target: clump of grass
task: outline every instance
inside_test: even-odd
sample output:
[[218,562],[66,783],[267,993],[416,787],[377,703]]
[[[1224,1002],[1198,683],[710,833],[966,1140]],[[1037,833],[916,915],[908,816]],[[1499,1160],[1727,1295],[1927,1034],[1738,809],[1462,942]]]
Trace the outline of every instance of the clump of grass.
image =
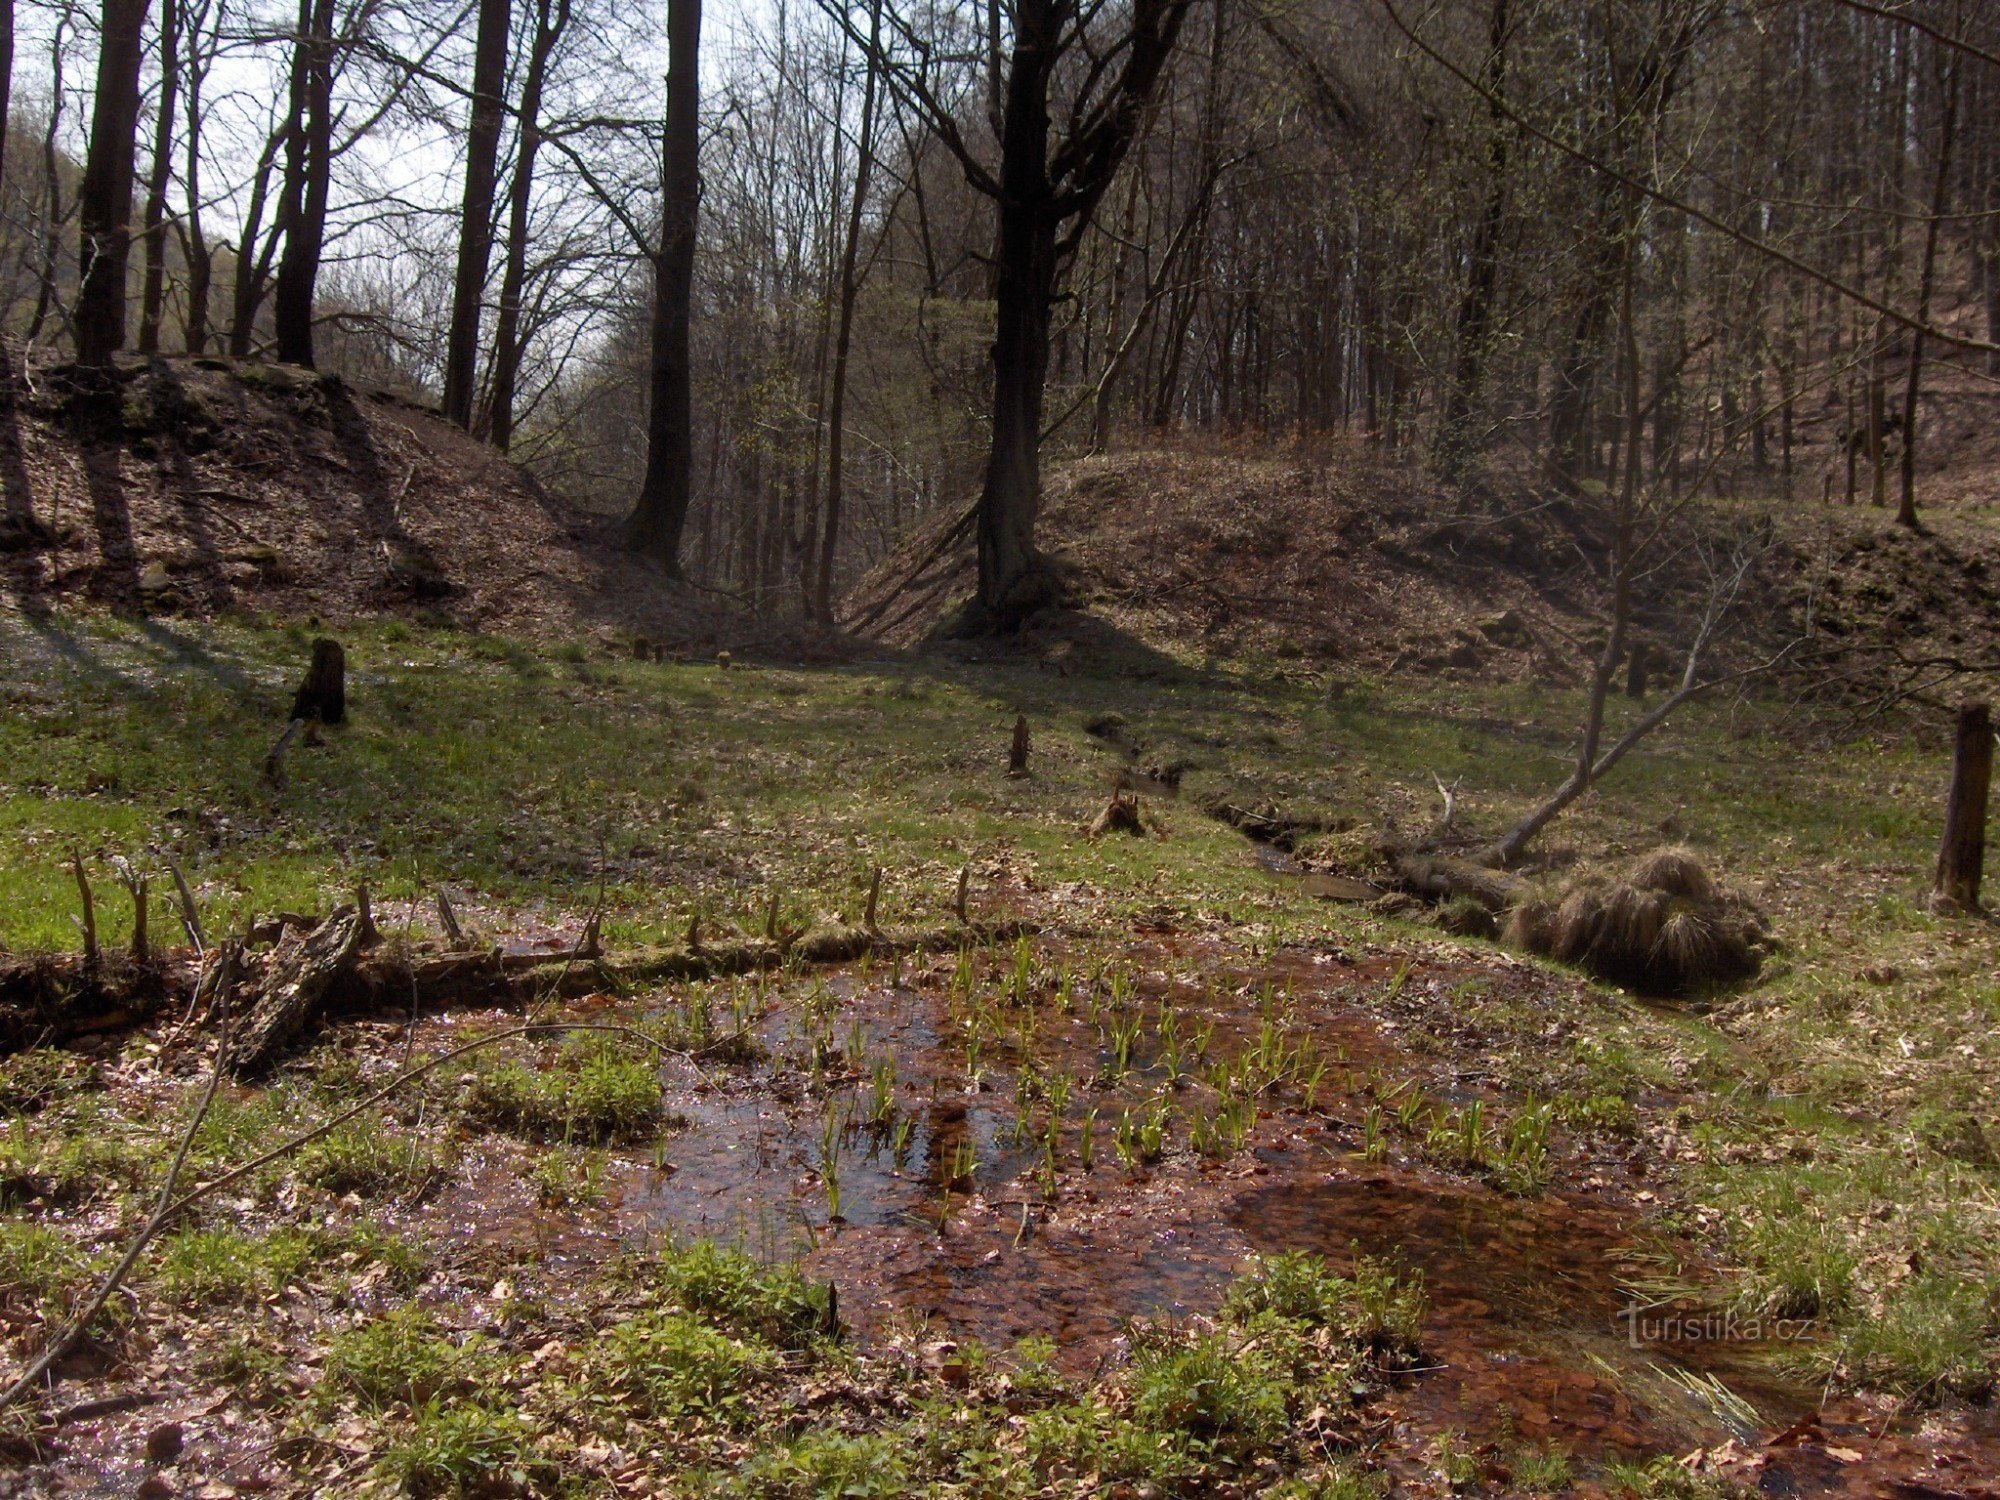
[[1555,900],[1534,896],[1511,911],[1504,935],[1514,946],[1578,966],[1598,976],[1647,993],[1680,994],[1706,986],[1736,982],[1756,974],[1770,939],[1764,919],[1746,899],[1720,888],[1692,852],[1680,847],[1654,850],[1617,877],[1587,876],[1571,882]]
[[1377,1355],[1404,1356],[1416,1354],[1427,1298],[1421,1274],[1397,1270],[1376,1259],[1363,1257],[1350,1278],[1336,1274],[1318,1257],[1306,1252],[1288,1252],[1254,1259],[1225,1297],[1224,1316],[1242,1325],[1269,1318],[1331,1331]]
[[869,1500],[873,1497],[897,1497],[910,1493],[910,1475],[900,1447],[884,1435],[871,1433],[850,1436],[835,1429],[815,1427],[780,1447],[758,1455],[741,1469],[729,1491],[763,1500]]
[[156,1158],[123,1134],[124,1122],[102,1108],[99,1100],[87,1097],[61,1109],[50,1109],[32,1121],[17,1117],[5,1139],[0,1139],[0,1204],[36,1199],[50,1205],[68,1205],[106,1197],[144,1185]]
[[701,1421],[739,1427],[751,1417],[749,1398],[752,1388],[774,1368],[775,1354],[766,1346],[735,1339],[695,1316],[652,1310],[616,1324],[594,1352],[593,1373],[640,1417],[681,1423]]
[[2000,1282],[1971,1280],[1926,1271],[1911,1278],[1888,1295],[1878,1315],[1854,1320],[1831,1353],[1841,1374],[1854,1384],[1904,1395],[1927,1394],[1982,1398],[1991,1392],[1996,1378],[1990,1348],[2000,1324]]
[[63,1233],[43,1225],[21,1222],[0,1222],[0,1301],[29,1305],[47,1322],[60,1318],[93,1269],[96,1260]]
[[224,1229],[188,1229],[167,1237],[162,1243],[157,1263],[150,1279],[155,1289],[166,1299],[189,1307],[252,1302],[282,1289],[318,1258],[321,1248],[314,1237],[298,1230],[280,1229],[259,1238]]
[[300,1181],[340,1196],[353,1193],[363,1197],[400,1196],[418,1191],[433,1179],[440,1166],[438,1154],[418,1138],[384,1129],[377,1123],[358,1121],[335,1130],[303,1150],[297,1162]]
[[558,1475],[555,1465],[540,1457],[533,1427],[516,1411],[477,1404],[428,1402],[415,1410],[408,1425],[397,1430],[382,1452],[377,1469],[414,1500],[443,1500],[511,1493],[548,1493],[543,1486]]
[[461,1343],[453,1340],[427,1309],[408,1305],[334,1336],[323,1363],[323,1379],[330,1392],[356,1397],[375,1409],[400,1404],[417,1413],[437,1402],[470,1393],[491,1370],[492,1362],[484,1342],[475,1334]]
[[533,1069],[516,1060],[503,1063],[476,1074],[468,1106],[471,1117],[529,1139],[594,1144],[638,1138],[659,1122],[663,1092],[652,1055],[619,1045],[614,1038],[585,1034],[567,1043],[549,1067]]
[[549,1208],[582,1207],[598,1204],[604,1199],[603,1179],[607,1161],[602,1151],[559,1144],[550,1148],[535,1165],[529,1175],[541,1204]]
[[653,1282],[661,1296],[680,1309],[780,1347],[799,1347],[833,1330],[828,1288],[811,1284],[789,1267],[765,1267],[743,1252],[702,1241],[663,1250],[654,1268]]

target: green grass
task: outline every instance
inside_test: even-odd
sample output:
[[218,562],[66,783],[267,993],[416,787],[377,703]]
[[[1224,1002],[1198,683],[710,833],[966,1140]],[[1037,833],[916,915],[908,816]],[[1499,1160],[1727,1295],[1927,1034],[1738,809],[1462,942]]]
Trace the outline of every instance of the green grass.
[[473,1118],[533,1140],[591,1144],[640,1138],[658,1123],[663,1093],[656,1054],[601,1034],[580,1033],[564,1045],[549,1066],[535,1067],[513,1059],[482,1068],[473,1081],[468,1108]]
[[[1576,687],[1338,678],[1272,662],[1219,665],[1141,656],[1063,678],[1025,665],[902,660],[813,669],[646,664],[391,623],[348,626],[352,721],[294,757],[290,785],[273,792],[258,771],[308,647],[304,629],[63,620],[0,625],[0,942],[13,949],[74,947],[72,851],[95,872],[105,940],[121,942],[128,917],[107,860],[156,846],[177,855],[215,932],[277,909],[318,910],[364,881],[393,933],[435,882],[451,883],[474,929],[496,931],[516,906],[584,911],[604,883],[608,941],[678,939],[696,911],[709,931],[760,931],[772,892],[792,919],[859,912],[870,868],[884,866],[884,920],[948,921],[958,869],[972,866],[974,911],[1004,907],[1013,884],[1064,892],[1066,918],[1115,934],[1134,913],[1162,911],[1235,930],[1255,945],[1408,943],[1410,926],[1324,903],[1261,870],[1241,838],[1199,811],[1213,797],[1323,821],[1304,852],[1363,862],[1377,827],[1426,828],[1438,812],[1433,777],[1460,781],[1460,823],[1497,832],[1564,776],[1581,699]],[[1958,1120],[2000,1121],[2000,933],[1921,910],[1949,753],[1936,715],[1892,721],[1868,739],[1830,745],[1781,701],[1693,704],[1548,832],[1549,851],[1590,865],[1683,840],[1770,909],[1783,947],[1759,981],[1706,1016],[1655,1014],[1605,990],[1557,1016],[1472,987],[1437,1002],[1482,1038],[1498,1089],[1549,1101],[1556,1131],[1619,1136],[1661,1157],[1664,1205],[1733,1261],[1745,1305],[1816,1310],[1845,1375],[1900,1390],[1969,1387],[2000,1346],[1986,1291],[2000,1275],[2000,1172],[1978,1161]],[[42,1112],[8,1129],[0,1186],[15,1202],[102,1199],[143,1188],[161,1147],[133,1121],[90,1128],[88,1073],[48,1060],[11,1064],[0,1078],[0,1108]],[[481,1069],[474,1111],[533,1138],[588,1145],[656,1130],[657,1067],[607,1048],[596,1059]],[[1164,838],[1084,837],[1121,758],[1083,728],[1106,712],[1123,716],[1143,762],[1187,761],[1181,800],[1151,804]],[[284,1096],[222,1108],[197,1143],[196,1171],[234,1159],[301,1115]],[[353,1142],[315,1170],[365,1196],[412,1191],[407,1170]],[[1504,1172],[1490,1133],[1484,1172],[1532,1193],[1544,1175],[1525,1146]],[[1016,711],[1035,733],[1029,779],[1001,775]],[[1916,1337],[1921,1314],[1943,1296],[1950,1338]],[[155,934],[175,928],[156,878]],[[1644,710],[1617,698],[1609,733]]]

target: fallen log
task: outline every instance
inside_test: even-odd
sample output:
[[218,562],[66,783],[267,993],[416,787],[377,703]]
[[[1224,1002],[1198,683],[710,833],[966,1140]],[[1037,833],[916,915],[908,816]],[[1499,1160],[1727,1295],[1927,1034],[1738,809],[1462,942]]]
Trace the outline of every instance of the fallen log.
[[1462,896],[1471,898],[1491,913],[1500,914],[1525,901],[1532,889],[1527,881],[1518,876],[1442,854],[1409,852],[1394,857],[1395,872],[1411,892],[1440,901]]
[[[661,984],[726,978],[780,967],[787,959],[810,964],[846,963],[866,956],[955,951],[969,945],[1010,942],[1039,930],[1032,922],[1008,921],[874,931],[829,920],[779,939],[702,937],[696,944],[662,945],[603,955],[589,935],[571,949],[540,953],[414,950],[366,941],[357,909],[344,905],[315,926],[287,923],[280,930],[245,1020],[234,1030],[229,1067],[238,1078],[267,1072],[321,1021],[386,1008],[407,1011],[413,1002],[424,1012],[463,1006],[525,1007],[544,1000],[644,990]],[[89,976],[78,954],[0,960],[0,1055],[148,1020],[172,991],[192,985],[196,967],[185,953],[170,955],[155,952],[155,962],[142,970],[113,959]]]

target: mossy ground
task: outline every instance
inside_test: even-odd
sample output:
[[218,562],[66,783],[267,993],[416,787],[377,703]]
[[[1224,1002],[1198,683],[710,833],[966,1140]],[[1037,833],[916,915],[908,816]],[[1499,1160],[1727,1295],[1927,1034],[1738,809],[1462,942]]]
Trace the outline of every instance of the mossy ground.
[[[575,925],[602,894],[609,944],[680,937],[690,921],[761,932],[774,894],[786,922],[859,913],[872,867],[884,867],[883,919],[948,922],[960,868],[970,867],[974,910],[1031,911],[1074,949],[1114,963],[1136,927],[1175,923],[1265,954],[1294,941],[1391,956],[1379,1003],[1417,1048],[1478,1049],[1506,1113],[1486,1126],[1457,1109],[1400,1120],[1393,1091],[1376,1106],[1381,1147],[1498,1182],[1532,1157],[1533,1116],[1631,1140],[1656,1164],[1648,1212],[1720,1257],[1705,1299],[1817,1320],[1829,1333],[1794,1352],[1814,1377],[1923,1405],[1991,1387],[2000,1332],[1999,943],[1987,922],[1929,917],[1920,904],[1945,780],[1943,729],[1917,716],[1838,741],[1775,699],[1695,704],[1550,834],[1554,862],[1615,862],[1663,841],[1689,844],[1767,909],[1783,948],[1756,982],[1693,1007],[1646,1007],[1614,993],[1558,1022],[1530,996],[1479,977],[1483,946],[1311,896],[1199,807],[1217,797],[1322,823],[1301,853],[1361,871],[1371,829],[1436,821],[1435,777],[1458,785],[1459,823],[1496,831],[1565,773],[1577,693],[1531,685],[1330,679],[1287,664],[1182,663],[1138,650],[1097,670],[904,659],[821,668],[653,664],[388,624],[348,631],[351,721],[295,755],[282,791],[261,780],[261,764],[306,653],[304,630],[53,620],[0,633],[0,941],[13,950],[75,946],[73,853],[97,873],[100,931],[120,942],[127,917],[108,860],[174,853],[216,933],[273,910],[313,911],[366,882],[387,929],[427,929],[431,886],[448,885],[469,925],[488,936]],[[1177,1447],[1197,1406],[1146,1382],[1198,1380],[1204,1332],[1178,1333],[1110,1395],[1040,1386],[1033,1350],[945,1376],[919,1358],[876,1364],[593,1279],[563,1308],[499,1309],[504,1359],[462,1327],[419,1326],[427,1250],[370,1223],[474,1168],[488,1127],[524,1134],[545,1203],[590,1201],[599,1140],[633,1137],[658,1105],[626,1057],[522,1054],[394,1108],[382,1130],[338,1135],[245,1191],[253,1222],[218,1204],[156,1249],[135,1284],[143,1339],[206,1325],[202,1374],[268,1401],[305,1468],[431,1495],[513,1474],[537,1494],[574,1469],[609,1487],[654,1462],[611,1430],[661,1405],[690,1413],[710,1471],[761,1494],[902,1493],[924,1484],[984,1483],[982,1465],[1068,1493],[1033,1445],[1049,1442],[1135,1484],[1180,1485],[1218,1450]],[[192,1104],[195,1076],[159,1063],[164,1036],[144,1033],[88,1062],[29,1053],[6,1063],[1,1270],[21,1352],[114,1250],[164,1169],[164,1128]],[[354,1096],[335,1047],[275,1089],[225,1100],[197,1139],[193,1172],[208,1175]],[[421,1392],[373,1386],[366,1344],[324,1344],[317,1373],[298,1367],[273,1311],[300,1295],[337,1313],[327,1328],[375,1326],[438,1356]],[[1121,767],[1179,770],[1181,797],[1146,800],[1156,837],[1087,839],[1085,830]],[[584,1360],[561,1328],[624,1297],[634,1332]],[[763,1401],[834,1389],[826,1414],[772,1433],[753,1420]],[[1283,1480],[1299,1495],[1366,1492],[1338,1453]],[[1270,1387],[1227,1402],[1253,1428],[1298,1396],[1274,1352]],[[1029,778],[1003,776],[1015,713],[1035,734]],[[596,1432],[591,1463],[547,1448],[551,1431]],[[1567,1484],[1566,1464],[1543,1453],[1512,1468]],[[527,1331],[566,1348],[522,1367]],[[1117,744],[1085,729],[1117,714]],[[1438,954],[1468,956],[1456,980]]]

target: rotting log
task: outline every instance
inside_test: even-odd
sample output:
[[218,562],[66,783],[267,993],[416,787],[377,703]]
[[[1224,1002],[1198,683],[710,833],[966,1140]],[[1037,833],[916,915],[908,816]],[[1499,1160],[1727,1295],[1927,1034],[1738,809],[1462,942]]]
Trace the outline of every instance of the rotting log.
[[1938,856],[1934,872],[1932,904],[1937,911],[1969,914],[1978,910],[1985,848],[1985,832],[1994,750],[1994,733],[1989,704],[1983,701],[1965,703],[1959,711],[1951,777]]
[[147,965],[129,963],[113,953],[90,965],[77,953],[0,956],[0,1056],[34,1047],[62,1045],[77,1038],[144,1022],[155,1014],[166,995],[191,983],[192,968],[157,955]]
[[251,1076],[269,1067],[309,1023],[317,1019],[328,992],[350,966],[361,945],[364,919],[354,906],[342,906],[302,939],[289,931],[272,954],[259,994],[244,1022],[231,1039],[229,1069],[238,1077]]
[[[524,1006],[552,997],[569,998],[746,974],[779,967],[789,959],[811,964],[845,963],[866,956],[955,951],[969,945],[1010,942],[1039,930],[1033,922],[1007,921],[872,931],[838,922],[823,922],[787,938],[702,938],[697,945],[663,945],[597,957],[588,936],[573,949],[509,954],[496,947],[478,951],[415,951],[361,941],[357,910],[344,906],[318,924],[261,924],[256,931],[277,933],[255,1000],[232,1045],[231,1068],[239,1077],[269,1069],[318,1021],[388,1007],[407,1012],[413,1001],[426,1013],[454,1006]],[[0,958],[0,1054],[145,1022],[168,995],[192,985],[196,967],[185,953],[160,955],[143,970],[111,957],[91,975],[76,954]]]

